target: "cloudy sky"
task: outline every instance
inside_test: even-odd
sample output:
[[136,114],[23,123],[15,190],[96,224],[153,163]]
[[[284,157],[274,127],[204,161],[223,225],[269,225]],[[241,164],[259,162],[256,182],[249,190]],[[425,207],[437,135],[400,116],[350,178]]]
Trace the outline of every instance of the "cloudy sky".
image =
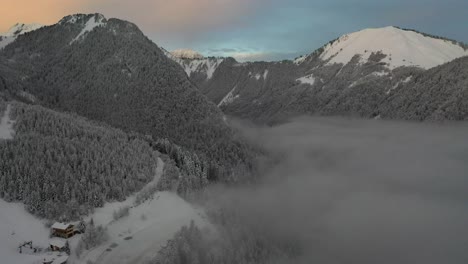
[[128,20],[137,24],[143,32],[160,45],[170,50],[181,48],[192,48],[208,56],[233,56],[241,60],[274,60],[285,59],[308,53],[340,35],[366,28],[392,25],[417,29],[424,32],[447,37],[468,43],[468,1],[462,0],[305,0],[143,0],[0,0],[0,32],[7,31],[9,27],[18,22],[27,23],[35,22],[43,24],[53,24],[66,15],[74,13],[103,13],[107,18],[114,17]]

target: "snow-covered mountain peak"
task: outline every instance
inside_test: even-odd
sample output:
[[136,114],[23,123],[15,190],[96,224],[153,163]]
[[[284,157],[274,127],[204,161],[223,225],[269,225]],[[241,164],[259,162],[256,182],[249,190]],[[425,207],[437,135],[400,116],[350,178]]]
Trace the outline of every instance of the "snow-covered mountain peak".
[[204,57],[203,55],[198,52],[195,51],[190,49],[179,49],[171,52],[172,56],[173,56],[180,59],[203,59]]
[[43,25],[35,23],[29,24],[18,23],[14,25],[4,34],[1,35],[6,36],[17,36],[28,32],[33,31],[42,27],[43,27]]
[[[101,14],[95,14],[91,15],[73,15],[65,18],[59,23],[81,23],[82,25],[82,29],[80,33],[69,43],[72,44],[76,41],[84,38],[86,34],[92,31],[96,28],[98,27],[105,26],[107,22],[107,19]],[[67,19],[63,22],[61,22],[65,19]]]
[[73,24],[78,23],[84,23],[92,19],[96,22],[102,22],[106,21],[106,20],[105,16],[99,13],[94,13],[96,14],[75,14],[67,16],[61,19],[58,23],[59,24],[65,24],[69,23]]
[[348,64],[355,55],[361,55],[361,62],[366,62],[373,53],[381,53],[386,56],[381,61],[385,62],[390,69],[402,66],[415,66],[426,69],[434,67],[460,57],[468,55],[468,53],[461,45],[449,40],[434,37],[413,31],[390,26],[381,28],[371,28],[348,34],[342,36],[337,40],[326,45],[320,56],[322,60],[328,61],[329,64],[338,63]]

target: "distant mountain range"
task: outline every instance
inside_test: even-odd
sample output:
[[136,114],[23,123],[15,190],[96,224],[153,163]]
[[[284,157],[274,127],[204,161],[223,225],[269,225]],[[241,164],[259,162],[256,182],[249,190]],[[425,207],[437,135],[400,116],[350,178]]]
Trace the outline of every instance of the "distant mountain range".
[[[410,30],[393,27],[368,29],[345,35],[332,41],[310,54],[297,58],[293,61],[240,63],[232,58],[193,58],[168,55],[183,67],[190,78],[206,96],[221,108],[226,114],[262,122],[276,122],[292,116],[307,114],[336,115],[354,115],[369,118],[384,118],[422,120],[468,120],[468,108],[458,101],[466,101],[468,54],[467,46],[463,43]],[[448,72],[434,81],[433,72]]]

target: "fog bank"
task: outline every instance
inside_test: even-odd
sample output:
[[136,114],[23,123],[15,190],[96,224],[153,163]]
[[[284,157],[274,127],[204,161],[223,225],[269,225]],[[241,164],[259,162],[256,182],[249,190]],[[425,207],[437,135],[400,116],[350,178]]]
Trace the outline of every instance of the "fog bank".
[[219,199],[220,203],[239,212],[244,222],[278,240],[297,240],[301,245],[304,263],[377,263],[381,264],[410,263],[468,263],[468,126],[464,124],[429,124],[368,120],[355,120],[331,118],[300,118],[276,127],[261,127],[237,125],[251,141],[264,147],[278,161],[264,169],[262,183],[253,187],[224,190]]

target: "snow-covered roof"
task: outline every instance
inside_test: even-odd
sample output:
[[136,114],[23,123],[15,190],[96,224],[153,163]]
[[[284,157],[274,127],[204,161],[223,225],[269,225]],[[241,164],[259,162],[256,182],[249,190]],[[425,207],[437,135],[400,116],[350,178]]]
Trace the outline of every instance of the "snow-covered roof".
[[56,222],[51,226],[52,229],[56,229],[65,230],[71,226],[71,224],[66,223],[62,223]]
[[65,240],[59,239],[51,239],[49,242],[49,244],[55,247],[62,248],[65,246],[66,242]]

